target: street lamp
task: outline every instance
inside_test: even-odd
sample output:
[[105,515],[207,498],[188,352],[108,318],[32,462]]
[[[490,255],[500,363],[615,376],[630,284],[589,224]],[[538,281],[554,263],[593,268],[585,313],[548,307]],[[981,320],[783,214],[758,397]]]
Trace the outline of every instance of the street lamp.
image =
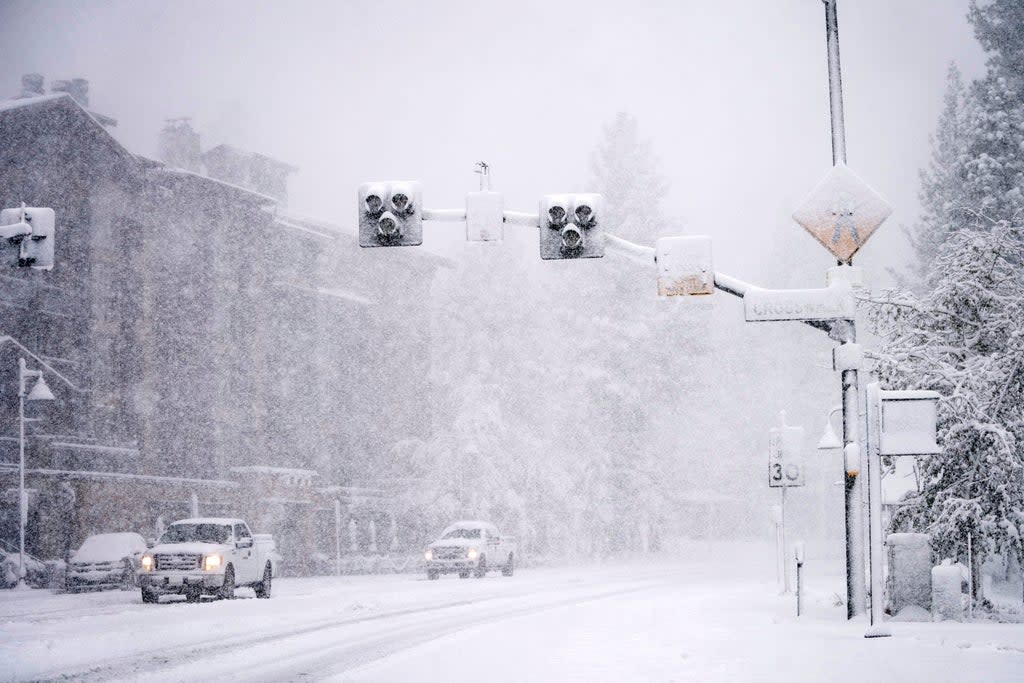
[[[25,423],[24,404],[26,400],[33,401],[54,400],[55,398],[45,381],[42,370],[28,370],[24,358],[19,357],[19,424],[20,428],[19,445],[19,553],[18,588],[24,588],[26,572],[25,561],[25,530],[27,519],[27,496],[25,490]],[[30,391],[26,395],[26,380],[32,377],[38,378]]]

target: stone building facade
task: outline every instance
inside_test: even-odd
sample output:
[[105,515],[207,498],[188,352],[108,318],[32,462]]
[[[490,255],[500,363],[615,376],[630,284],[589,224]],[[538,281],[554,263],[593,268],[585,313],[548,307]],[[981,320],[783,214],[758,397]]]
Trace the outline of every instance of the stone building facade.
[[[257,532],[295,533],[284,549],[297,554],[322,553],[323,518],[333,518],[337,492],[354,481],[365,481],[395,440],[424,435],[431,425],[426,382],[430,353],[427,298],[435,272],[445,261],[420,250],[404,250],[388,259],[358,247],[354,229],[285,213],[287,164],[224,147],[180,158],[203,163],[190,170],[129,153],[106,129],[114,120],[92,114],[71,93],[43,94],[37,86],[18,99],[0,103],[0,206],[48,206],[57,212],[56,267],[49,272],[4,267],[0,272],[0,491],[0,541],[15,542],[18,447],[17,358],[44,372],[58,400],[28,407],[27,474],[30,490],[29,551],[45,559],[60,556],[91,532],[133,530],[152,537],[158,525],[198,504],[200,514],[239,514],[252,519]],[[201,174],[247,158],[260,161],[258,171],[228,181]],[[269,178],[273,196],[252,188]],[[299,471],[312,473],[306,478],[281,475]]]

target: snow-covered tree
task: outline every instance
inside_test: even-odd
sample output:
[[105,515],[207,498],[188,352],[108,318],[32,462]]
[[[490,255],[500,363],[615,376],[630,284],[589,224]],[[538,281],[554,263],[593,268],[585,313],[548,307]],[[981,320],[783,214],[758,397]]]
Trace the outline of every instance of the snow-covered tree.
[[1021,277],[1022,250],[1019,227],[1002,224],[996,227],[978,226],[960,229],[945,242],[936,254],[925,295],[893,294],[873,312],[885,341],[877,368],[883,384],[891,388],[935,389],[943,395],[939,408],[939,435],[943,453],[920,459],[921,492],[896,512],[893,526],[929,531],[934,547],[942,556],[965,556],[968,533],[972,534],[979,554],[997,553],[1022,559],[1021,533],[1024,529],[1024,355],[1024,281]]

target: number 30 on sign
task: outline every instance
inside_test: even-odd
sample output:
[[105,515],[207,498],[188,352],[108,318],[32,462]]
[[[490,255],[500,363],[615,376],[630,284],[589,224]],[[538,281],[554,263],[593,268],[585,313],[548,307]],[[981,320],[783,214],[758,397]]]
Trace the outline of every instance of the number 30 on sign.
[[769,487],[786,487],[801,486],[805,485],[800,449],[803,438],[803,429],[798,427],[771,428],[769,436]]

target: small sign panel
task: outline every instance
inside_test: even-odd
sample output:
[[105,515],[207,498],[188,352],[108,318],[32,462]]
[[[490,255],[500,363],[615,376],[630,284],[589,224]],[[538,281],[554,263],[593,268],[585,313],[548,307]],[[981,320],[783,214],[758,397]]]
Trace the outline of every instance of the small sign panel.
[[468,193],[466,199],[466,219],[467,241],[492,242],[500,241],[503,236],[504,210],[503,196],[500,192],[480,191]]
[[849,262],[852,257],[891,213],[892,208],[880,195],[843,164],[837,164],[827,174],[793,215],[794,220],[802,226],[840,261]]
[[744,296],[745,319],[749,322],[764,321],[854,319],[856,311],[855,302],[850,285],[843,282],[835,282],[829,288],[800,290],[770,290],[751,287]]
[[656,245],[656,257],[658,276],[658,295],[665,296],[711,295],[714,291],[714,273],[712,261],[711,237],[703,236],[678,236],[658,239]]
[[771,429],[769,433],[769,487],[796,487],[805,485],[802,457],[802,448],[804,437],[804,429],[800,427],[791,427],[785,426]]
[[885,456],[912,455],[929,455],[943,452],[936,441],[937,429],[937,406],[940,396],[937,392],[924,390],[910,391],[883,391],[879,391],[881,399],[881,429],[879,454]]

